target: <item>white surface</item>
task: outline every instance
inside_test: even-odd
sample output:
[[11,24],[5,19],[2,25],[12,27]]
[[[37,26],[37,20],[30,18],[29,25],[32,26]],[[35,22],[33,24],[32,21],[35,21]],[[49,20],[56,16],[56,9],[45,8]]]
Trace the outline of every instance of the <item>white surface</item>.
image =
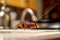
[[0,30],[0,36],[2,36],[4,40],[45,40],[53,38],[57,38],[60,37],[60,32],[57,30],[31,30],[25,29],[27,30],[20,29],[22,30]]
[[49,26],[49,28],[60,28],[60,23],[54,23],[54,24]]
[[59,32],[59,30],[40,30],[28,29],[14,29],[16,30],[12,29],[5,29],[7,30],[4,29],[2,30],[0,30],[0,32]]

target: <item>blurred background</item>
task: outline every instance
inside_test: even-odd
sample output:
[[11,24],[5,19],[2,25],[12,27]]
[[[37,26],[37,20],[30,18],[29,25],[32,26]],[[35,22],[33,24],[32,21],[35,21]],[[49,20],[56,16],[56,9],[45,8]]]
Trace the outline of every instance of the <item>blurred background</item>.
[[[21,19],[23,19],[23,16],[25,18],[25,20],[32,21],[32,22],[36,22],[38,24],[38,27],[37,28],[60,28],[60,23],[59,22],[60,22],[60,0],[0,0],[0,27],[1,29],[15,29],[17,24],[21,21]],[[25,13],[25,8],[28,12]],[[24,16],[26,14],[26,16]],[[36,18],[38,19],[36,20]],[[31,14],[33,14],[31,15]],[[21,17],[22,16],[22,18]],[[34,20],[35,19],[35,21]],[[28,9],[27,8],[28,8]],[[31,10],[30,10],[31,9]],[[32,11],[33,11],[33,12]],[[27,13],[27,14],[26,13]],[[23,15],[22,14],[23,14]],[[24,22],[25,22],[25,21]]]

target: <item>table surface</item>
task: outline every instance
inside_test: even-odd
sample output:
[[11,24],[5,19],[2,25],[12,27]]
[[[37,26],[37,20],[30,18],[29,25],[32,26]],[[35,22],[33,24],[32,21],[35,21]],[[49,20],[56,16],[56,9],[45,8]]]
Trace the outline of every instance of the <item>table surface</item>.
[[16,39],[23,40],[43,40],[48,39],[59,38],[60,36],[60,31],[58,30],[36,30],[24,29],[26,30],[22,29],[18,29],[16,30],[12,29],[8,30],[7,28],[7,30],[3,29],[5,30],[0,30],[0,40],[2,38],[6,40],[18,40]]

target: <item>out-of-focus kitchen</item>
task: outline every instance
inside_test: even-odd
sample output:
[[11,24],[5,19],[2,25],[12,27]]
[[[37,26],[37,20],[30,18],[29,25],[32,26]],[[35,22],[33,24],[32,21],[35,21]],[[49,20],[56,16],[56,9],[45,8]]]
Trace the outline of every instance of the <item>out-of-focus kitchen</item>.
[[0,35],[0,40],[60,40],[60,30],[59,32],[60,28],[60,0],[0,0],[0,33],[1,37]]
[[[51,0],[0,0],[0,25],[1,27],[0,27],[1,29],[17,29],[17,28],[23,28],[23,26],[24,26],[24,28],[28,29],[28,28],[60,28],[59,25],[60,25],[59,21],[60,21],[60,17],[59,16],[60,16],[59,12],[60,13],[60,11],[59,11],[60,9],[59,9],[60,8],[59,5],[60,4],[59,1],[53,0],[51,1]],[[27,27],[27,25],[31,27]],[[31,24],[31,25],[30,25]],[[23,25],[23,26],[22,25]],[[25,26],[24,25],[25,25]],[[19,27],[18,27],[19,26]],[[33,27],[32,27],[33,26]]]

